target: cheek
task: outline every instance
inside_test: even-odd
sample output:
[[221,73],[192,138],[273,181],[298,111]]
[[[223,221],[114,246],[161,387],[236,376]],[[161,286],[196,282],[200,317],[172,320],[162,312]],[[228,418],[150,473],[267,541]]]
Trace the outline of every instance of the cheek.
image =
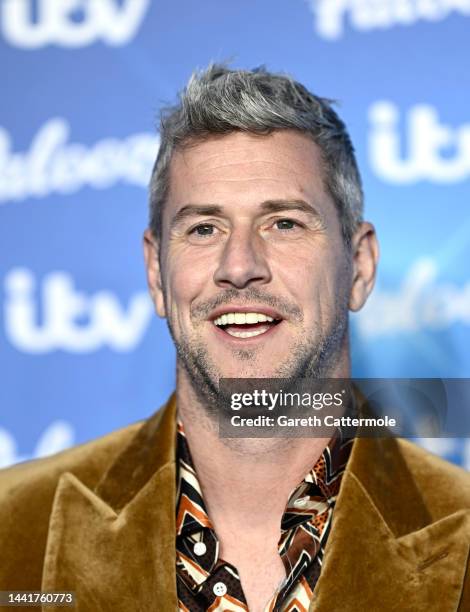
[[167,286],[167,307],[172,320],[178,319],[180,322],[189,320],[191,304],[201,296],[205,288],[208,284],[208,264],[202,265],[194,259],[190,260],[183,258],[174,258],[170,265],[167,266],[167,279],[169,279]]
[[277,262],[277,275],[286,291],[302,307],[306,321],[311,318],[326,320],[334,315],[337,302],[341,300],[344,293],[347,289],[347,276],[345,270],[344,255],[341,251],[326,244],[321,246],[317,245],[313,246],[309,249],[293,248],[286,250]]

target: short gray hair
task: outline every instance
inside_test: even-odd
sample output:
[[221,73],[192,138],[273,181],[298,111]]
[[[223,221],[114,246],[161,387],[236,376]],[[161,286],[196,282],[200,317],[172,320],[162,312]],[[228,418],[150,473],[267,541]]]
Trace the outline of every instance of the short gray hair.
[[169,189],[169,167],[173,153],[187,145],[216,134],[221,135],[239,131],[263,135],[282,129],[292,129],[309,134],[320,149],[324,168],[324,185],[336,204],[345,244],[350,246],[353,233],[362,219],[363,209],[363,196],[361,180],[354,154],[354,149],[345,126],[332,107],[332,101],[312,94],[304,86],[287,75],[270,73],[264,67],[251,70],[232,70],[223,65],[211,64],[207,69],[193,73],[186,87],[179,95],[179,104],[162,110],[160,126],[160,148],[153,168],[150,185],[150,227],[155,237],[159,238],[161,233],[162,211]]

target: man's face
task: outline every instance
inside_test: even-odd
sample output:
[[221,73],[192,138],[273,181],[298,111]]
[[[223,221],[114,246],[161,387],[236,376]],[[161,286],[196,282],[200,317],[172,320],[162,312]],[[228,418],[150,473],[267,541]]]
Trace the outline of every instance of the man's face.
[[212,137],[174,154],[170,170],[170,190],[163,212],[159,270],[157,249],[147,232],[146,253],[150,286],[158,314],[166,317],[177,348],[180,362],[195,387],[207,385],[217,388],[219,377],[291,377],[311,375],[340,375],[334,371],[341,354],[347,351],[347,321],[352,282],[351,255],[344,246],[337,212],[332,199],[325,190],[319,149],[310,138],[294,131],[283,130],[264,137],[237,132],[220,137]]

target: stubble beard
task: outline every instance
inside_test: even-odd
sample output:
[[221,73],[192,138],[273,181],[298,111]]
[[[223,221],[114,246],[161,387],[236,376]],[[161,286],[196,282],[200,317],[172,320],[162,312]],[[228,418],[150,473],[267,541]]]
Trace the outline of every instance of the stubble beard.
[[[298,338],[286,360],[269,375],[270,378],[289,379],[292,388],[301,379],[318,379],[331,377],[336,367],[348,335],[348,307],[345,299],[341,299],[336,310],[335,317],[327,330],[312,330],[312,340],[308,340],[308,333],[301,329]],[[186,373],[194,395],[212,422],[224,416],[228,418],[234,414],[230,409],[230,395],[219,388],[219,379],[224,376],[211,358],[206,345],[198,338],[192,338],[183,333],[178,340],[169,322],[169,327],[176,349],[179,362]],[[233,350],[233,356],[242,366],[239,378],[262,378],[263,374],[257,374],[258,357],[256,349],[240,349]]]

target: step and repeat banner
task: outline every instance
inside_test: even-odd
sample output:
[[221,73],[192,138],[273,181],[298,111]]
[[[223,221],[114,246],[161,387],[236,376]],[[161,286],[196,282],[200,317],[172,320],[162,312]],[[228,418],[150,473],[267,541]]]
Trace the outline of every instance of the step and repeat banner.
[[[235,68],[265,65],[271,70],[289,72],[316,93],[337,100],[339,112],[349,126],[364,179],[367,218],[376,223],[382,254],[377,288],[365,309],[350,319],[354,377],[470,377],[470,0],[165,0],[0,0],[0,307],[0,466],[58,451],[150,415],[167,398],[174,385],[174,352],[165,322],[156,318],[147,294],[140,240],[147,221],[147,183],[159,142],[156,126],[159,108],[173,102],[194,68],[227,59]],[[421,440],[432,450],[470,469],[470,443],[462,438]]]

